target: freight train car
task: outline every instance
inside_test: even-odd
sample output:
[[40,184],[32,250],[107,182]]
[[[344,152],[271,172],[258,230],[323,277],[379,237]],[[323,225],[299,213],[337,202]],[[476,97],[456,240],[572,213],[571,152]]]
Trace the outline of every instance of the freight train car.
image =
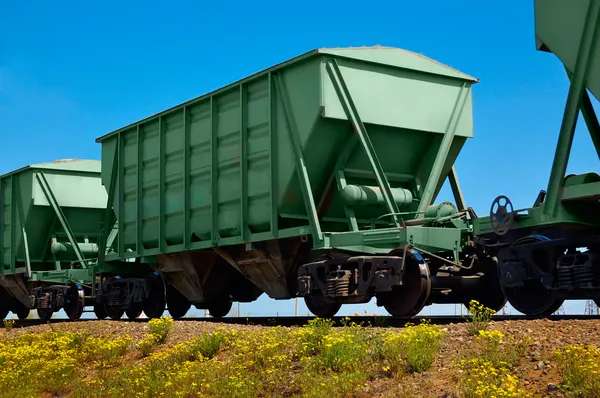
[[555,55],[565,68],[570,84],[547,190],[540,191],[531,208],[515,209],[507,196],[499,196],[493,201],[489,217],[476,219],[473,224],[479,243],[499,258],[502,287],[511,305],[520,312],[530,315],[546,316],[556,311],[566,299],[593,299],[600,306],[600,175],[595,172],[565,176],[578,116],[581,112],[597,153],[600,158],[600,126],[589,93],[600,99],[600,0],[582,0],[571,2],[556,0],[535,0],[535,21],[537,49]]
[[[336,48],[311,51],[225,87],[98,138],[102,148],[102,181],[108,193],[108,210],[103,235],[98,274],[102,282],[98,294],[99,300],[119,317],[122,311],[143,309],[149,317],[161,316],[166,306],[174,317],[183,316],[191,306],[208,309],[213,316],[224,316],[234,301],[251,302],[264,293],[275,300],[302,296],[311,312],[319,316],[334,316],[342,304],[365,303],[376,297],[377,303],[395,316],[412,316],[431,303],[465,303],[474,298],[499,311],[506,301],[499,287],[495,260],[474,244],[469,220],[476,214],[465,206],[453,165],[466,140],[473,136],[472,87],[476,79],[421,55],[405,50],[378,46],[373,48]],[[435,200],[446,178],[450,181],[456,204]]]
[[101,224],[106,212],[107,194],[101,184],[100,161],[67,159],[54,162],[31,165],[0,176],[0,318],[4,319],[10,310],[22,319],[27,317],[32,309],[36,309],[41,319],[49,319],[54,312],[63,309],[70,319],[79,319],[85,306],[95,303],[91,296],[101,231]]

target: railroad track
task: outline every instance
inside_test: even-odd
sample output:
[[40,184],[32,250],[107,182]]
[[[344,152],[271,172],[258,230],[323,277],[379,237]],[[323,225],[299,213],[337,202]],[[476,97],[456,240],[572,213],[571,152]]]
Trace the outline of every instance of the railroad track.
[[[364,326],[395,327],[402,327],[409,323],[417,324],[425,320],[433,324],[441,325],[466,322],[470,317],[466,316],[442,315],[440,316],[419,316],[408,319],[388,316],[342,316],[331,318],[337,327],[352,322]],[[177,322],[191,322],[189,321],[235,324],[265,326],[285,326],[289,327],[305,325],[316,317],[307,316],[261,317],[228,317],[222,318],[198,317],[182,318]],[[59,318],[46,322],[37,319],[15,320],[15,327],[28,327],[48,323],[55,324],[69,322],[75,322],[68,319]],[[554,315],[542,319],[553,321],[578,320],[600,320],[600,315]],[[535,320],[539,318],[522,315],[498,315],[491,319],[497,322],[506,321]],[[148,322],[148,318],[140,318],[133,320],[124,317],[118,320],[104,320],[110,322]],[[90,319],[81,319],[77,322],[99,322],[96,318]],[[5,327],[1,322],[0,327]]]

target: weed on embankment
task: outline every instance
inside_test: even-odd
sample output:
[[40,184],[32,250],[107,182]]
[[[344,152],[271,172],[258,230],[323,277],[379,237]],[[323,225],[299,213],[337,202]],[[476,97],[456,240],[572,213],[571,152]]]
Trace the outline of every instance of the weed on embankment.
[[[82,332],[49,331],[44,333],[15,335],[10,331],[0,335],[0,396],[25,397],[53,395],[75,397],[151,397],[158,396],[181,397],[271,397],[292,396],[323,397],[372,396],[374,392],[405,396],[428,396],[418,380],[427,375],[453,397],[525,397],[533,395],[523,387],[523,364],[529,367],[527,353],[534,341],[530,336],[501,333],[486,316],[481,316],[456,336],[446,328],[426,323],[395,329],[364,327],[349,322],[337,328],[329,320],[317,319],[300,328],[273,327],[256,330],[240,330],[225,327],[201,333],[178,343],[169,337],[176,324],[171,318],[150,320],[144,336],[98,337]],[[552,360],[559,364],[564,383],[560,387],[564,392],[582,396],[597,396],[599,388],[597,381],[599,352],[596,348],[570,347],[557,352]],[[458,347],[456,342],[468,338],[468,343]],[[490,311],[478,305],[479,311]]]

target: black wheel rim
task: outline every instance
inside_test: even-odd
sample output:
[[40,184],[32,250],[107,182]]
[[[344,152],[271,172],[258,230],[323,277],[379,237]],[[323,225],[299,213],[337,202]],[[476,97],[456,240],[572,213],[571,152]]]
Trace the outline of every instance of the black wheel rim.
[[134,306],[134,307],[127,310],[125,312],[128,318],[129,319],[133,320],[138,318],[141,314],[142,313],[142,309],[137,306]]
[[558,310],[565,300],[552,298],[547,290],[540,281],[526,280],[523,288],[505,288],[508,301],[514,309],[528,316],[549,316]]
[[26,308],[24,309],[18,310],[16,313],[18,318],[21,320],[24,320],[28,318],[30,314],[30,309]]
[[379,298],[387,312],[393,316],[405,318],[417,315],[425,306],[429,298],[431,290],[431,281],[429,269],[426,263],[419,263],[410,256],[407,256],[405,266],[406,268],[403,277],[403,285],[393,287],[392,292],[379,295]]
[[330,318],[336,315],[340,308],[341,308],[341,304],[335,302],[335,300],[319,295],[310,295],[304,297],[305,303],[310,312],[316,316],[322,318]]
[[181,318],[185,316],[189,310],[191,306],[191,302],[173,286],[169,286],[167,290],[167,298],[166,300],[169,314],[175,319]]
[[64,304],[63,308],[69,319],[76,320],[80,318],[83,312],[84,306],[85,305],[84,298],[80,294],[80,290],[74,285],[68,288],[67,293],[67,297]]
[[39,318],[43,321],[47,321],[52,318],[53,312],[51,309],[46,308],[41,308],[37,310]]
[[108,317],[114,320],[118,320],[119,319],[123,316],[124,312],[124,310],[108,306],[105,306],[105,310]]
[[97,318],[97,319],[101,320],[106,318],[108,315],[106,309],[104,305],[96,304],[94,306],[94,312]]
[[5,319],[10,311],[11,304],[12,300],[12,296],[10,294],[5,288],[0,286],[0,320],[1,320]]
[[143,301],[143,311],[148,318],[159,318],[163,315],[166,305],[165,288],[166,289],[163,279],[160,275],[153,275],[147,278],[147,281],[149,289],[149,296]]
[[214,318],[221,318],[227,315],[231,309],[233,304],[229,301],[218,301],[208,306],[208,311],[209,309],[210,315]]

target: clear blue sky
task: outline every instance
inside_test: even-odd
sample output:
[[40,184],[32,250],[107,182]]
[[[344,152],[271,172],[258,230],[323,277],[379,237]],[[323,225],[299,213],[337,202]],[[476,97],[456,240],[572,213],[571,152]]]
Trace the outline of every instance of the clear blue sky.
[[[395,2],[311,1],[293,3],[275,2],[161,2],[86,2],[65,0],[60,2],[5,2],[0,13],[0,174],[31,163],[71,157],[100,159],[100,146],[93,141],[101,135],[304,52],[319,47],[387,45],[413,50],[481,79],[474,89],[475,138],[468,142],[456,164],[466,201],[480,214],[486,214],[494,197],[506,193],[518,209],[532,204],[539,190],[546,187],[568,87],[563,67],[553,55],[535,51],[533,0],[507,0],[500,5],[476,1]],[[568,172],[598,171],[598,161],[584,127],[579,127]],[[275,301],[262,297],[256,304],[242,304],[243,314],[294,314],[294,301]],[[347,307],[342,313],[385,311],[372,305]],[[440,199],[452,198],[446,186]],[[301,313],[307,312],[301,302]]]

